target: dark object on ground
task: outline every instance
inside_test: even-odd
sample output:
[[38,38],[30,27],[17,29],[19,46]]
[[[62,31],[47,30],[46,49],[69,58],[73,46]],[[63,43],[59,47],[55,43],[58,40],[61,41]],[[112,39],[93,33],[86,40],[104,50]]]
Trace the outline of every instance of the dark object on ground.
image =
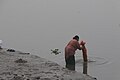
[[24,80],[24,78],[20,76],[15,76],[10,80]]
[[14,62],[18,63],[27,63],[27,61],[22,59],[19,59]]
[[37,80],[41,79],[39,78],[41,77],[36,77]]
[[4,49],[1,47],[0,45],[0,49]]
[[13,49],[9,49],[6,51],[11,52],[15,52],[15,50]]
[[31,53],[24,53],[20,52],[19,54],[23,54],[28,55]]

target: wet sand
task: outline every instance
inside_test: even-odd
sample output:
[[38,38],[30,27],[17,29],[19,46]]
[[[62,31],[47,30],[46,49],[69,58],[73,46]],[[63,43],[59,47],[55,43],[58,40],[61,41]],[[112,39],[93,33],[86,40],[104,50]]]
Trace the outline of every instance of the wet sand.
[[31,55],[31,54],[18,51],[14,50],[3,49],[1,50],[0,51],[0,80],[96,80],[93,77],[85,75],[81,73],[79,73],[75,71],[71,71],[58,65],[57,63],[52,62],[48,60],[35,55]]

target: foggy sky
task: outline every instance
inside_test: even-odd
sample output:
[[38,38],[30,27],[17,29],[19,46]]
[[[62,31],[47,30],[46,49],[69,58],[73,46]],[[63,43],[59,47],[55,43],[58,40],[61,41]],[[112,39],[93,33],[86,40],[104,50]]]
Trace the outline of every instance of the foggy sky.
[[[74,35],[78,34],[83,39],[87,40],[91,47],[91,45],[99,42],[99,39],[106,39],[106,43],[108,38],[104,37],[105,36],[109,36],[109,39],[113,39],[110,36],[118,35],[120,26],[119,28],[120,17],[119,19],[120,9],[119,11],[120,6],[119,5],[120,1],[116,0],[66,0],[16,0],[1,0],[0,3],[0,36],[3,41],[4,41],[6,46],[18,47],[18,50],[23,45],[25,48],[29,46],[28,45],[32,47],[32,45],[34,46],[39,44],[40,47],[40,45],[45,48],[47,46],[49,49],[52,45],[53,47],[57,46],[61,46],[62,47],[66,45],[67,41],[69,41]],[[96,42],[91,42],[95,39]],[[37,43],[35,45],[34,41],[35,42]],[[104,42],[104,41],[105,40],[101,41]]]
[[[53,58],[52,58],[50,53],[49,55],[50,49],[56,48],[59,48],[63,53],[64,49],[64,48],[67,43],[74,35],[78,34],[80,37],[80,39],[82,39],[86,41],[89,52],[89,55],[93,55],[102,56],[106,57],[111,58],[113,57],[115,61],[119,61],[119,57],[117,53],[119,52],[120,48],[119,44],[120,42],[119,34],[120,32],[120,1],[118,0],[0,0],[0,39],[3,40],[3,46],[5,47],[14,48],[23,51],[29,51],[35,53],[33,54],[38,54],[41,56],[52,60]],[[118,70],[113,70],[112,74],[116,73]],[[115,64],[112,68],[114,67],[118,68]],[[106,71],[108,74],[111,69],[111,67],[108,72]],[[112,76],[111,76],[111,78],[117,78]],[[106,54],[108,55],[103,55]]]

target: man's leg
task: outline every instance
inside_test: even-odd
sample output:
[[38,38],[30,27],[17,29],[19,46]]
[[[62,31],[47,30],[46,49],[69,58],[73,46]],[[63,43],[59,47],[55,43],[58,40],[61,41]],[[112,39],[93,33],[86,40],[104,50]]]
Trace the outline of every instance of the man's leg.
[[70,70],[75,70],[75,59],[74,55],[72,56],[71,56],[64,60],[66,60],[66,68],[68,68]]

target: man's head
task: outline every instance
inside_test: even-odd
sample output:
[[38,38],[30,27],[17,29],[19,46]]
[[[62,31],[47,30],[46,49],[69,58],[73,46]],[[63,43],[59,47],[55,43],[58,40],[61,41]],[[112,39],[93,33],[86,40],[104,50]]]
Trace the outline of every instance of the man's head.
[[77,35],[72,38],[75,39],[78,41],[79,41],[79,36]]

